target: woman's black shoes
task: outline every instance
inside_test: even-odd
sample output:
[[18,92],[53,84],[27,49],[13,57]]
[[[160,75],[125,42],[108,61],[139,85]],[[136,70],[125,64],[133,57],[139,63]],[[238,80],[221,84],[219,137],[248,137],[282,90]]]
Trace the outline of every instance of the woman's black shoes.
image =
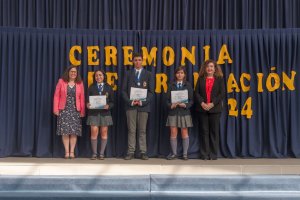
[[217,157],[215,156],[200,156],[200,159],[205,160],[217,160]]
[[200,159],[205,160],[209,160],[209,157],[207,156],[200,156]]

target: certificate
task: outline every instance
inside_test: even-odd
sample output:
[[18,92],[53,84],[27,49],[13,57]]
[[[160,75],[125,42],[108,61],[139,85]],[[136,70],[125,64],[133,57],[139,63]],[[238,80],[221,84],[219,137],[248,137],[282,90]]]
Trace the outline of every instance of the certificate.
[[89,102],[91,105],[90,104],[90,109],[103,109],[106,104],[107,104],[106,99],[106,95],[101,95],[99,96],[89,96]]
[[138,100],[145,101],[147,97],[147,89],[146,89],[131,87],[130,94],[130,100]]
[[188,103],[188,90],[180,90],[178,91],[171,91],[171,103]]

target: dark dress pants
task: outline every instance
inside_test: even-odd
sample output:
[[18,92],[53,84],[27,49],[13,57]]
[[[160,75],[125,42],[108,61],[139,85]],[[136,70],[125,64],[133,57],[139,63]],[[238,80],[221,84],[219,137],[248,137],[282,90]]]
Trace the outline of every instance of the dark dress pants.
[[200,153],[200,157],[208,159],[208,158],[215,159],[216,159],[218,155],[219,147],[219,129],[220,119],[221,113],[217,113],[199,112],[199,123]]

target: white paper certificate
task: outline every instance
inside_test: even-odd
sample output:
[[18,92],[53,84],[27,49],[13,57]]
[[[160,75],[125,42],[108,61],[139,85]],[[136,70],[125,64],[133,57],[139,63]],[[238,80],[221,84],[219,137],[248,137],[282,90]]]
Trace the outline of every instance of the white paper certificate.
[[130,100],[138,100],[145,101],[147,97],[147,89],[146,89],[131,87],[130,96]]
[[188,90],[180,90],[178,91],[171,91],[171,103],[188,103]]
[[101,95],[99,96],[89,96],[89,103],[91,104],[90,109],[101,109],[107,104],[106,99],[106,95]]

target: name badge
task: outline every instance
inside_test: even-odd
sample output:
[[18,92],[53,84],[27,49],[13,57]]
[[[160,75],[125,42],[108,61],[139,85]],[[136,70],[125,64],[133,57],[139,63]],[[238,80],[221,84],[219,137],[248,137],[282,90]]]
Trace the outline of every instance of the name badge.
[[143,83],[143,87],[147,87],[147,82],[145,80]]

